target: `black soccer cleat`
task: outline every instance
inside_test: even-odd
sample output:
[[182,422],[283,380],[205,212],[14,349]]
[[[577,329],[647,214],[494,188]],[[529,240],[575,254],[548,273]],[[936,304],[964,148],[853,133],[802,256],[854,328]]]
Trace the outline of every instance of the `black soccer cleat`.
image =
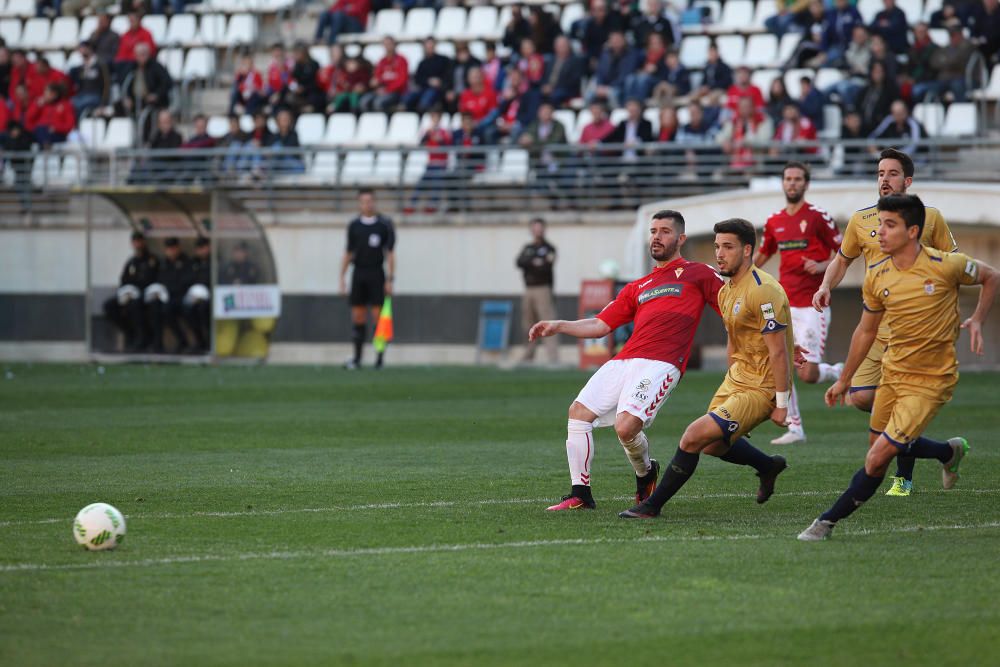
[[766,473],[757,473],[760,480],[759,488],[757,492],[756,503],[762,504],[768,501],[774,492],[776,479],[788,466],[785,458],[781,456],[771,456],[773,463],[772,468]]
[[656,487],[660,468],[658,461],[655,459],[650,459],[650,468],[643,477],[636,476],[636,492],[635,496],[636,504],[640,504],[653,493]]
[[624,519],[650,519],[655,518],[660,515],[660,511],[642,503],[625,511],[620,512],[618,516]]

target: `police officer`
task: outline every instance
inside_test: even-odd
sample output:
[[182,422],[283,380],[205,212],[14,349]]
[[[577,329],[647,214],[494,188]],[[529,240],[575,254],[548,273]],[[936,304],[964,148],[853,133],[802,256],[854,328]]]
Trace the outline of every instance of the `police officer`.
[[220,284],[233,285],[246,285],[257,284],[260,280],[260,268],[249,258],[248,245],[244,242],[239,242],[232,250],[231,260],[224,268],[219,278]]
[[132,233],[131,240],[134,255],[126,261],[120,277],[120,285],[115,296],[105,301],[103,308],[106,317],[123,332],[125,339],[125,352],[139,352],[149,345],[151,336],[147,322],[143,296],[146,289],[158,279],[159,261],[148,249],[144,235],[139,231]]
[[[363,344],[366,337],[367,317],[370,313],[373,324],[377,322],[385,296],[391,294],[395,268],[395,233],[391,219],[376,212],[374,193],[371,189],[362,189],[358,196],[360,215],[350,222],[347,232],[347,248],[342,260],[340,276],[340,293],[346,293],[346,273],[353,263],[353,269],[349,299],[353,331],[354,357],[344,365],[350,370],[360,368]],[[378,353],[375,368],[382,368],[383,354]]]
[[[527,333],[532,324],[539,321],[555,319],[556,315],[553,293],[553,267],[556,256],[556,250],[545,238],[545,222],[540,218],[536,218],[529,222],[533,240],[524,246],[517,258],[516,265],[522,270],[525,284],[525,291],[522,301],[521,325],[524,331],[524,340],[528,338]],[[543,338],[550,363],[558,362],[558,350],[556,336]],[[533,360],[537,340],[526,343],[523,360],[527,362]]]
[[165,240],[165,257],[161,265],[157,282],[146,289],[146,300],[149,307],[154,333],[153,351],[157,353],[164,352],[163,338],[166,328],[171,331],[177,341],[176,353],[184,353],[190,350],[187,336],[181,324],[183,317],[183,300],[192,283],[190,260],[182,251],[179,240],[174,236]]
[[194,255],[191,259],[190,266],[191,285],[184,296],[183,302],[184,318],[194,336],[196,351],[200,353],[208,352],[210,339],[211,263],[211,248],[209,240],[203,237],[199,237],[196,242]]

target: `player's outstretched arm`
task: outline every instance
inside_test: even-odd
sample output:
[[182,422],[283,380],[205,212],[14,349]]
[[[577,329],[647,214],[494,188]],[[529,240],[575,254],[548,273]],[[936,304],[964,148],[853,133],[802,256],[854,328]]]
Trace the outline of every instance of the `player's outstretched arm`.
[[783,427],[788,425],[787,418],[787,408],[790,390],[790,362],[787,349],[784,329],[771,333],[764,333],[763,337],[768,349],[770,365],[775,384],[777,406],[772,412],[770,419],[778,425]]
[[883,315],[883,311],[871,311],[867,309],[863,311],[862,316],[852,336],[849,352],[839,379],[826,391],[825,401],[829,407],[839,404],[843,404],[844,398],[850,386],[850,382],[874,341]]
[[580,338],[599,338],[605,336],[611,331],[611,327],[603,321],[597,318],[590,318],[573,321],[559,320],[539,321],[530,328],[528,336],[530,341],[534,341],[539,338],[551,336],[561,333]]
[[971,317],[967,319],[961,324],[961,328],[970,330],[970,347],[972,352],[981,356],[984,352],[982,332],[982,326],[991,310],[1000,281],[1000,273],[992,267],[980,261],[976,261],[977,267],[977,274],[976,285],[981,283],[982,287],[976,309]]
[[839,251],[830,262],[826,269],[821,286],[813,296],[812,301],[812,305],[817,311],[821,311],[830,305],[831,291],[841,283],[845,275],[848,268],[853,261],[842,254]]

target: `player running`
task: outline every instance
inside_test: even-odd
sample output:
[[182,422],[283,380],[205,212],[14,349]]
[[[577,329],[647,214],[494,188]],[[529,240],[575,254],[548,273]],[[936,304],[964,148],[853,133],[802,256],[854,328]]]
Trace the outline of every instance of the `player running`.
[[635,506],[620,513],[619,517],[645,519],[658,516],[663,506],[693,476],[702,451],[731,463],[754,467],[760,480],[756,502],[764,504],[773,494],[776,477],[788,466],[782,456],[769,456],[752,446],[745,437],[754,428],[769,418],[780,426],[786,426],[790,381],[790,366],[793,341],[788,299],[779,283],[767,273],[753,266],[752,260],[756,237],[752,223],[742,219],[729,219],[715,225],[715,253],[720,273],[732,280],[719,291],[718,300],[728,337],[729,369],[723,382],[710,403],[709,412],[689,425],[660,483],[650,496]]
[[595,426],[613,426],[636,474],[636,498],[639,503],[655,489],[659,467],[657,462],[649,458],[649,444],[643,429],[650,425],[661,407],[676,387],[687,364],[694,336],[706,304],[718,312],[717,296],[723,281],[708,265],[685,260],[679,253],[686,239],[684,220],[680,212],[662,209],[653,215],[650,230],[649,252],[656,265],[650,274],[625,286],[615,299],[595,317],[576,321],[548,320],[535,323],[529,331],[529,341],[561,333],[581,338],[600,338],[628,322],[634,322],[634,331],[623,349],[592,376],[569,408],[566,445],[572,485],[571,493],[547,510],[554,511],[596,508],[591,489],[591,468],[594,456],[592,433]]
[[[777,252],[781,252],[779,280],[789,299],[795,342],[805,350],[806,364],[797,369],[798,378],[806,383],[831,382],[838,380],[842,366],[822,363],[830,321],[830,306],[818,311],[812,307],[811,298],[819,287],[832,255],[839,250],[842,238],[833,219],[826,211],[807,202],[804,198],[810,184],[810,170],[803,162],[786,163],[782,172],[782,187],[786,201],[785,207],[769,217],[765,224],[760,247],[754,258],[754,266],[761,267]],[[793,382],[788,408],[789,431],[771,441],[775,446],[806,441],[795,388]]]
[[[829,307],[831,290],[840,284],[850,264],[862,254],[867,267],[885,258],[877,239],[878,219],[878,208],[874,205],[853,213],[845,230],[841,248],[825,273],[822,284],[813,297],[812,304],[818,311]],[[872,347],[851,380],[850,403],[862,411],[871,412],[882,371],[881,362],[890,334],[888,322],[884,322]],[[893,194],[905,194],[911,185],[914,174],[914,163],[908,155],[895,149],[885,149],[880,153],[878,165],[878,189],[881,197]],[[924,230],[920,239],[923,245],[946,252],[955,252],[957,247],[951,232],[938,209],[929,206],[926,210]],[[912,481],[915,458],[903,453],[897,459],[897,470],[886,496],[909,496],[913,490]],[[924,439],[928,443],[935,442]]]
[[904,452],[917,458],[933,458],[941,461],[943,489],[951,489],[957,481],[959,465],[970,448],[964,438],[953,438],[943,444],[918,437],[941,407],[951,399],[958,377],[955,347],[959,332],[958,286],[983,284],[975,313],[960,326],[969,329],[972,352],[983,354],[982,325],[989,313],[1000,279],[1000,275],[991,267],[960,253],[949,253],[925,247],[920,241],[925,221],[925,208],[918,197],[910,195],[891,195],[879,199],[877,239],[885,257],[868,267],[863,289],[863,313],[852,339],[842,378],[827,391],[826,402],[831,406],[841,402],[848,389],[848,380],[861,364],[880,332],[881,321],[886,320],[890,328],[889,345],[882,360],[882,376],[870,419],[869,449],[864,465],[854,476],[848,488],[832,506],[797,537],[803,541],[816,541],[828,538],[838,521],[848,516],[873,496],[882,482],[891,460]]

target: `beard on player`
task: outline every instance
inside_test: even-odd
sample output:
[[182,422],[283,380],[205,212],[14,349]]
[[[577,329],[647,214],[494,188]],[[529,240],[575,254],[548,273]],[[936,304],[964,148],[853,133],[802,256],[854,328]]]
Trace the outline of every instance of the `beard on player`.
[[669,245],[664,245],[658,242],[650,242],[650,255],[653,260],[660,262],[664,261],[670,258],[676,253],[678,246],[678,240],[675,239],[674,242]]
[[804,196],[804,190],[796,190],[792,189],[791,191],[787,190],[785,191],[786,201],[787,204],[797,204],[803,200]]

